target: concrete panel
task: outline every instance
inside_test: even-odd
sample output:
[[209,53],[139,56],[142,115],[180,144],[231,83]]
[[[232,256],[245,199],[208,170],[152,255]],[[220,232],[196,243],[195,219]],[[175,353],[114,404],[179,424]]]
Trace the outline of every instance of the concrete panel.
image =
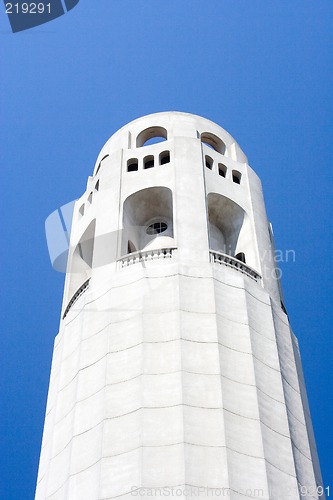
[[185,449],[186,479],[186,483],[197,487],[214,488],[228,487],[228,470],[226,449],[217,445],[213,446],[201,446],[186,444]]
[[189,444],[207,446],[217,446],[221,447],[225,446],[224,412],[223,412],[222,408],[215,409],[209,408],[202,408],[187,406],[183,407],[184,431],[184,441]]
[[256,385],[252,385],[236,382],[224,376],[221,376],[223,407],[230,412],[247,418],[259,420],[258,397]]
[[47,485],[46,498],[57,493],[67,481],[69,476],[70,462],[70,456],[71,450],[68,445],[63,451],[50,460],[49,465],[49,469],[47,477]]
[[142,373],[142,354],[143,346],[140,344],[137,346],[116,352],[109,353],[106,359],[107,363],[105,384],[113,384],[120,383],[138,376]]
[[100,498],[99,491],[100,461],[92,466],[85,470],[80,473],[74,475],[69,479],[68,490],[66,494],[63,498],[69,498],[73,500],[96,500]]
[[194,312],[198,314],[202,313],[206,314],[215,313],[214,288],[211,279],[205,278],[193,278],[180,276],[180,307],[182,311]]
[[180,313],[177,307],[176,311],[172,311],[155,313],[147,311],[141,316],[142,322],[143,340],[146,342],[170,341],[179,338],[179,329]]
[[148,342],[143,345],[143,354],[144,360],[143,367],[145,374],[158,374],[169,373],[181,370],[181,340],[176,339],[170,341]]
[[141,485],[142,449],[138,449],[125,454],[112,457],[102,458],[99,482],[99,499],[105,499],[125,495],[126,493],[130,493],[133,487]]
[[226,436],[226,444],[229,449],[246,455],[250,455],[259,458],[264,458],[264,453],[262,441],[261,428],[260,421],[258,420],[241,416],[226,410],[224,412],[224,420]]
[[143,414],[143,410],[139,410],[122,416],[118,418],[106,418],[103,422],[103,433],[102,446],[103,450],[102,453],[103,457],[110,457],[129,452],[129,451],[138,449],[142,444],[142,434],[141,434]]
[[220,364],[221,370],[221,375],[236,382],[251,385],[255,385],[255,380],[252,355],[241,352],[219,345]]
[[[217,338],[216,327],[216,314],[200,314],[200,321],[198,321],[198,312],[181,311],[177,313],[180,318],[180,323],[181,335],[182,339],[191,341],[204,342],[216,342]],[[172,331],[172,325],[170,325],[170,331]]]
[[268,491],[268,485],[265,460],[262,458],[239,453],[228,448],[227,451],[227,456],[229,476],[229,481],[230,489],[234,492],[242,493],[253,498],[262,498],[266,500],[270,499]]
[[158,487],[178,485],[184,483],[185,475],[184,450],[184,443],[166,446],[146,447],[142,449],[142,485],[146,487]]
[[273,398],[274,397],[265,394],[262,390],[258,389],[258,399],[260,407],[260,419],[262,423],[269,427],[278,433],[289,436],[289,427],[287,415],[285,406],[284,402]]
[[134,378],[136,379],[129,380],[119,384],[114,384],[106,386],[104,390],[104,413],[107,418],[114,418],[136,411],[141,408],[143,403],[142,399],[141,390],[142,385],[141,378]]
[[78,376],[76,376],[65,386],[59,390],[58,395],[57,402],[55,408],[55,421],[58,422],[68,414],[73,408],[76,400],[78,381]]
[[250,331],[247,324],[236,323],[233,321],[222,316],[216,316],[216,320],[218,332],[218,340],[224,347],[236,350],[237,351],[251,353],[251,348]]
[[219,375],[211,375],[192,373],[183,372],[182,377],[182,385],[183,401],[186,405],[204,408],[221,408],[222,404],[221,391],[221,381]]
[[104,357],[107,351],[108,343],[108,330],[109,329],[105,328],[94,335],[82,341],[81,345],[80,362],[80,368],[83,369],[88,367],[92,365]]
[[269,463],[266,463],[267,472],[268,480],[269,478],[270,498],[272,500],[286,500],[286,498],[291,498],[293,499],[304,498],[299,496],[298,486],[297,481],[295,476],[289,475],[282,471],[281,471]]
[[184,431],[183,427],[184,423],[184,415],[187,408],[180,405],[176,406],[159,408],[145,408],[142,412],[141,422],[142,426],[142,441],[144,446],[173,445],[173,444],[183,442],[186,437],[184,439]]
[[103,420],[104,416],[104,408],[105,400],[104,389],[86,399],[77,402],[75,408],[74,435],[78,435],[82,433],[86,432],[101,424]]
[[144,407],[167,407],[179,405],[182,403],[182,377],[180,372],[175,373],[155,375],[144,375],[142,383],[143,388],[142,403]]
[[52,447],[52,458],[62,452],[65,447],[70,445],[72,438],[73,434],[74,420],[74,412],[75,414],[74,407],[69,413],[60,420],[54,424],[54,429],[52,439],[52,446],[50,442],[50,446]]
[[[181,345],[182,347],[182,367],[184,371],[196,373],[216,374],[219,373],[220,368],[217,342],[213,343],[194,342],[188,341],[183,341]],[[198,321],[200,321],[200,315],[198,315]]]
[[262,425],[262,437],[264,445],[265,455],[267,462],[283,472],[292,476],[296,475],[292,451],[291,441],[289,435],[283,435],[273,430],[266,425]]
[[248,320],[246,307],[245,294],[243,289],[230,286],[220,283],[215,283],[215,292],[216,314],[236,323],[244,324],[248,324]]
[[80,370],[76,376],[78,381],[77,384],[77,400],[80,401],[90,397],[96,394],[97,392],[102,390],[105,384],[105,381],[108,357],[105,355],[103,358],[84,369]]
[[59,390],[60,390],[70,383],[74,379],[77,374],[79,370],[80,350],[78,349],[73,352],[66,358],[62,361],[59,382]]
[[103,425],[99,425],[83,433],[75,436],[74,437],[71,444],[71,458],[70,475],[75,475],[92,467],[99,462],[101,455],[102,447]]

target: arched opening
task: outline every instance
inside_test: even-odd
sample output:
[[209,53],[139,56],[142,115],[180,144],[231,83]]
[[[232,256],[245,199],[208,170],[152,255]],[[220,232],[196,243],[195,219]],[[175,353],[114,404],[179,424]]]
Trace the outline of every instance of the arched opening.
[[131,240],[128,240],[128,247],[127,252],[128,254],[136,252],[137,250],[134,244]]
[[246,263],[246,261],[245,254],[243,252],[239,252],[239,253],[235,255],[235,258],[240,261],[244,263]]
[[95,185],[95,191],[99,191],[100,184],[100,180],[98,180]]
[[79,209],[79,216],[82,217],[84,215],[85,211],[85,204],[82,204],[80,208]]
[[108,154],[104,156],[100,161],[95,173],[96,176],[99,171],[102,165],[102,162],[108,157],[110,156]]
[[211,222],[209,224],[209,229],[210,249],[213,250],[218,251],[222,253],[226,253],[226,242],[224,234],[221,228],[220,228]]
[[239,184],[241,183],[241,175],[242,175],[239,171],[235,170],[233,170],[232,173],[232,179],[234,183]]
[[93,193],[91,192],[89,195],[87,200],[90,205],[92,202],[93,197]]
[[154,156],[152,155],[148,155],[150,156],[146,156],[143,161],[143,167],[144,169],[153,168],[154,166]]
[[174,246],[173,231],[173,206],[172,193],[170,189],[165,187],[153,187],[138,191],[127,198],[124,203],[123,210],[123,224],[122,255],[133,253],[128,250],[137,251],[158,248],[170,248]]
[[238,252],[239,254],[238,247],[239,238],[244,219],[244,210],[237,204],[228,198],[215,193],[210,193],[208,196],[208,209],[209,225],[210,247],[213,250],[218,251],[233,256]]
[[210,248],[212,251],[219,252],[229,255],[250,266],[256,268],[258,264],[253,235],[253,230],[250,219],[242,207],[230,199],[217,193],[209,193],[207,198],[209,229],[209,234]]
[[213,167],[213,163],[214,163],[212,158],[207,155],[205,157],[205,164],[206,168],[210,169],[211,171]]
[[227,171],[227,167],[223,164],[219,163],[218,166],[218,172],[220,176],[225,178],[226,176]]
[[138,159],[134,158],[127,160],[127,171],[129,172],[138,171]]
[[144,130],[137,136],[136,143],[136,147],[141,147],[145,146],[166,140],[167,140],[167,131],[165,128],[156,126],[158,127],[150,127]]
[[70,283],[68,291],[68,299],[70,299],[77,290],[86,280],[90,278],[93,264],[94,245],[95,237],[95,228],[96,222],[94,219],[88,226],[81,237],[74,250],[70,266],[71,271],[70,278]]
[[201,134],[201,142],[209,147],[213,149],[217,152],[224,155],[226,151],[226,147],[224,143],[220,138],[215,135],[211,133],[206,132]]
[[168,151],[163,151],[159,156],[159,164],[162,165],[170,163],[170,152]]

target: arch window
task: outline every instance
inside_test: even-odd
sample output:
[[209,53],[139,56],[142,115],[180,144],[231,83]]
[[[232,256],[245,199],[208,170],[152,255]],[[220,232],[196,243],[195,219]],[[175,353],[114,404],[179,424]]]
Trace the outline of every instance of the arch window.
[[201,142],[209,147],[213,149],[217,152],[224,155],[226,151],[226,147],[224,143],[220,138],[215,135],[211,133],[206,132],[201,134]]
[[98,180],[95,185],[95,191],[99,191],[100,181]]
[[159,234],[165,232],[168,228],[168,224],[162,221],[158,221],[151,224],[147,227],[146,232],[147,234],[152,235]]
[[144,169],[153,168],[154,166],[154,157],[153,155],[149,155],[144,158],[143,163]]
[[233,170],[232,173],[232,179],[234,183],[239,184],[241,183],[241,173],[239,171]]
[[163,151],[159,156],[159,164],[162,165],[170,163],[170,152],[168,151]]
[[[147,249],[165,247],[173,247],[175,243],[173,237],[173,208],[172,191],[168,188],[160,186],[156,186],[141,190],[131,195],[125,200],[123,210],[122,255],[126,254]],[[130,248],[136,248],[129,253],[129,241],[133,246]]]
[[91,192],[89,195],[87,200],[90,205],[92,202],[93,197],[93,193]]
[[138,160],[133,158],[127,161],[127,171],[129,172],[138,171]]
[[85,204],[84,204],[80,206],[79,212],[80,216],[83,216],[85,211]]
[[253,236],[252,225],[249,217],[242,207],[227,197],[217,193],[212,192],[208,194],[207,201],[209,228],[209,240],[210,250],[228,255],[247,265],[256,268],[258,264],[256,256],[256,245]]
[[157,126],[155,127],[150,127],[144,130],[137,136],[136,143],[136,147],[141,147],[145,146],[166,140],[167,140],[167,131],[166,129],[162,127]]
[[226,176],[227,171],[227,167],[224,165],[220,163],[218,165],[218,172],[220,176],[225,178]]
[[233,256],[237,253],[237,249],[241,243],[240,238],[241,229],[243,225],[245,211],[241,207],[227,197],[214,193],[209,193],[208,198],[208,215],[209,225],[210,247],[211,250],[221,252]]
[[205,164],[206,168],[210,169],[211,171],[213,167],[213,159],[210,157],[206,155],[205,158]]

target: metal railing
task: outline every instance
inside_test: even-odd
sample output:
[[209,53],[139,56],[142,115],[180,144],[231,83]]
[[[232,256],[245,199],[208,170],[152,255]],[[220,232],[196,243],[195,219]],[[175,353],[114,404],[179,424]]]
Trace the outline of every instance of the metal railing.
[[153,260],[163,259],[167,259],[172,257],[174,252],[177,248],[163,248],[159,249],[155,249],[139,251],[128,254],[118,260],[122,267],[126,267],[130,265]]
[[210,250],[210,261],[214,263],[223,264],[229,267],[236,269],[246,275],[258,282],[262,281],[261,280],[261,276],[253,269],[246,264],[232,256],[224,254],[220,252]]
[[68,304],[63,315],[62,319],[64,319],[67,315],[69,311],[73,305],[84,292],[88,289],[89,285],[90,279],[89,279],[84,282],[74,294]]

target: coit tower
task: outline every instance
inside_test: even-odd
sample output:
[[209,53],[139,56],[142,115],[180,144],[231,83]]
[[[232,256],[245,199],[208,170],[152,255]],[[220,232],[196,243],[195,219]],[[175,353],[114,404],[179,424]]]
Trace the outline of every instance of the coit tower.
[[88,180],[86,192],[76,201],[73,215],[60,329],[55,341],[36,496],[37,500],[105,500],[169,496],[183,499],[225,497],[237,500],[258,498],[266,500],[325,499],[296,337],[290,329],[275,260],[272,230],[267,219],[260,180],[248,164],[247,158],[233,138],[223,128],[208,120],[188,113],[164,112],[139,118],[120,129],[108,141],[99,154],[93,174]]

